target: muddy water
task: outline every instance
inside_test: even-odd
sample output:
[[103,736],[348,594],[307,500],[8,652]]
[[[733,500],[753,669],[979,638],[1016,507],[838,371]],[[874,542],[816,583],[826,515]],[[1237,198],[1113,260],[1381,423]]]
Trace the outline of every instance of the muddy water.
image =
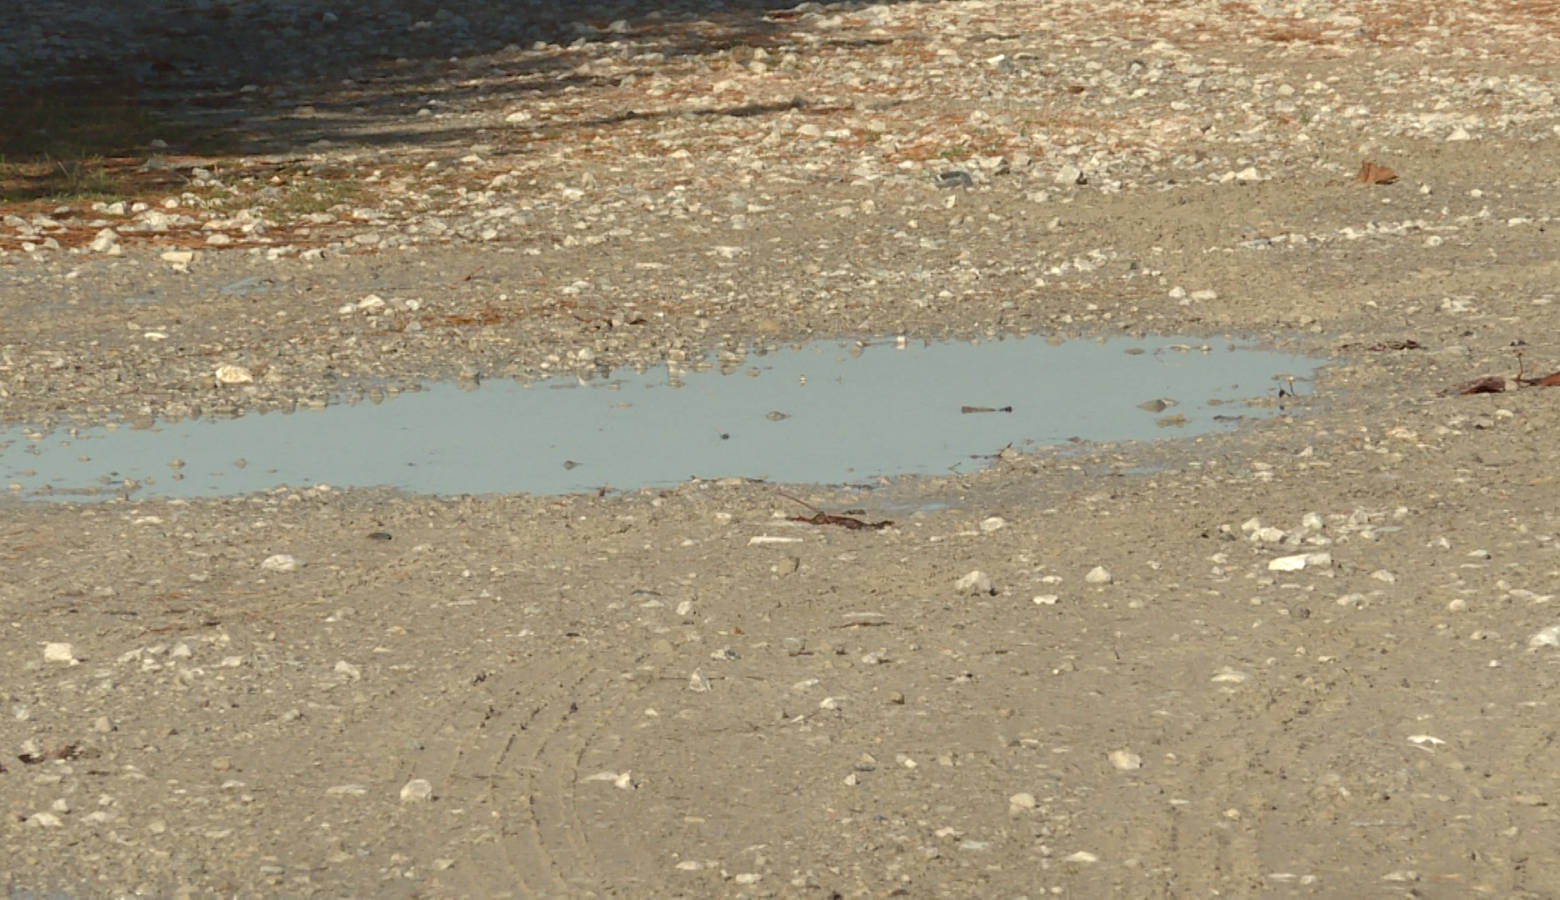
[[1317,362],[1269,351],[1184,339],[1049,342],[1030,338],[977,343],[821,342],[692,370],[670,367],[585,380],[573,376],[535,382],[440,383],[380,402],[339,403],[322,410],[251,415],[229,420],[164,423],[147,429],[100,428],[44,434],[19,426],[0,431],[0,476],[22,497],[67,499],[117,495],[128,487],[139,496],[203,497],[248,493],[281,485],[388,486],[416,493],[556,493],[672,484],[690,477],[748,476],[780,482],[843,483],[909,473],[931,474],[979,468],[1005,446],[1023,449],[1075,440],[1115,441],[1187,436],[1270,414],[1274,396],[1307,380]]

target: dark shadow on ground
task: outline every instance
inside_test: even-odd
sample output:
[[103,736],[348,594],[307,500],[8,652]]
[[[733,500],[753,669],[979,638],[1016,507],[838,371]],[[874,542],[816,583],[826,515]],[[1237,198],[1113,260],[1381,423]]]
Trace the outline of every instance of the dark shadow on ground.
[[[522,109],[529,98],[604,88],[609,82],[577,70],[591,44],[610,42],[615,56],[646,59],[646,71],[684,57],[759,47],[784,49],[816,8],[795,6],[796,0],[685,0],[679,4],[618,0],[590,4],[535,0],[384,0],[346,3],[335,0],[155,0],[135,4],[93,0],[35,0],[10,10],[0,45],[0,82],[12,85],[0,102],[0,200],[114,193],[102,174],[143,165],[148,158],[300,153],[321,140],[363,146],[453,146],[482,140],[470,127],[440,123],[440,109]],[[538,42],[562,46],[562,50],[532,52]],[[641,114],[626,108],[616,115],[624,122]]]

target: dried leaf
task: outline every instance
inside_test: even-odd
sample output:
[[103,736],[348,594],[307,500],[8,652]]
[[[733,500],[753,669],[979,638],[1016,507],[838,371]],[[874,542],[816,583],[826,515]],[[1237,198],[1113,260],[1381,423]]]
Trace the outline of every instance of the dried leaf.
[[1504,392],[1506,388],[1506,379],[1499,376],[1486,376],[1464,384],[1455,389],[1458,394],[1467,395]]
[[791,516],[790,521],[800,522],[817,525],[832,525],[844,527],[851,530],[870,529],[881,529],[894,525],[890,519],[877,522],[869,522],[849,516],[841,516],[818,512],[812,517]]
[[1532,386],[1560,386],[1560,372],[1556,372],[1541,378],[1527,380],[1527,383]]
[[997,412],[1010,413],[1014,411],[1012,406],[995,407],[975,406],[965,405],[961,407],[961,414],[993,413]]
[[1388,185],[1398,181],[1398,176],[1392,169],[1377,164],[1373,161],[1367,160],[1362,165],[1354,180],[1356,183],[1372,185]]

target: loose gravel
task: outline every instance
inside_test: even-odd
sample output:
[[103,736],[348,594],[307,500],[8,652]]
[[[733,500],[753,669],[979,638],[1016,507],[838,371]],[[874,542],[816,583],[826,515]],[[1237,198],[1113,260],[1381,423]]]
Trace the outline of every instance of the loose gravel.
[[[317,487],[220,500],[43,505],[0,500],[0,860],[11,894],[858,896],[1552,895],[1558,892],[1548,691],[1557,685],[1555,392],[1506,380],[1560,369],[1553,328],[1560,129],[1555,16],[1544,3],[1450,2],[929,3],[576,7],[550,17],[526,5],[208,1],[106,15],[95,4],[29,3],[0,37],[0,77],[54,97],[110,75],[167,118],[168,136],[136,149],[134,196],[7,204],[0,225],[0,420],[40,427],[289,410],[435,378],[519,378],[696,360],[818,337],[1185,334],[1274,344],[1330,363],[1272,418],[1229,435],[1000,453],[988,471],[849,489],[715,480],[608,496],[431,498]],[[813,523],[815,509],[894,525],[866,530]],[[1511,390],[1461,397],[1455,387],[1485,375]],[[1365,161],[1393,169],[1394,183],[1356,183]],[[230,150],[183,143],[203,128]]]

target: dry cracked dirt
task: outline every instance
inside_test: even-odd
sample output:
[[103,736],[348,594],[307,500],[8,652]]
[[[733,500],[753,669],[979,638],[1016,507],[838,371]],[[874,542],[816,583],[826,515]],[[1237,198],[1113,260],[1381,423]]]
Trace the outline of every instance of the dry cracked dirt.
[[[0,879],[12,900],[114,896],[527,897],[1560,897],[1560,752],[1552,691],[1560,686],[1560,393],[1537,382],[1560,366],[1553,316],[1560,282],[1560,10],[1543,2],[1264,2],[585,5],[205,0],[152,4],[132,18],[89,4],[33,3],[0,45],[0,66],[15,78],[0,231],[0,464],[24,469],[28,447],[78,427],[282,413],[435,381],[590,377],[626,367],[742,365],[748,349],[811,341],[1183,336],[1191,342],[1274,346],[1322,365],[1312,377],[1266,386],[1259,420],[1200,436],[1024,448],[961,474],[791,486],[714,471],[677,484],[563,496],[429,496],[372,488],[281,485],[257,495],[174,500],[135,484],[41,497],[19,484],[0,503]],[[1089,387],[1110,373],[1081,371],[1064,384],[993,384],[1003,403]],[[851,529],[814,511],[891,525]]]

